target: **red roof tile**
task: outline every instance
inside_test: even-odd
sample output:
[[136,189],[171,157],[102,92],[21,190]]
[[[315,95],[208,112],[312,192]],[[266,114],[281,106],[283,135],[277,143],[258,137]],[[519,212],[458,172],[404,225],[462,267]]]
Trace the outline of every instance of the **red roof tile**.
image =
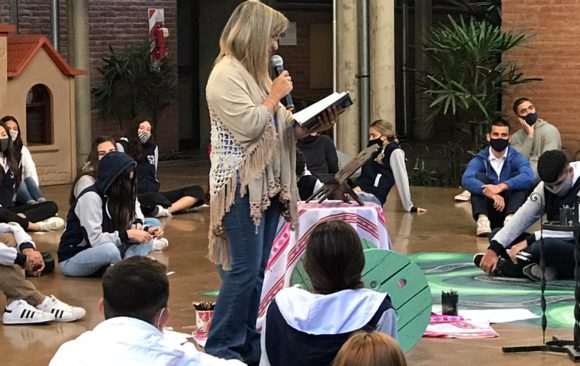
[[72,77],[86,74],[86,71],[78,69],[71,68],[64,59],[52,46],[47,38],[42,35],[27,35],[7,34],[8,52],[8,78],[14,78],[21,74],[28,65],[37,52],[42,48],[46,51],[49,56],[64,75]]

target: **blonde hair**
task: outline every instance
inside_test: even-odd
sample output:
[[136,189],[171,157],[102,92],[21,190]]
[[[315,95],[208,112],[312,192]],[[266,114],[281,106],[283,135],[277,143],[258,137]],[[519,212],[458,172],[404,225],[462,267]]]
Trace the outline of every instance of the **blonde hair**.
[[371,123],[372,124],[368,127],[371,128],[371,127],[375,129],[380,133],[387,138],[387,142],[393,142],[393,141],[397,143],[399,142],[396,135],[395,130],[390,122],[387,121],[382,119],[378,119]]
[[216,64],[225,56],[231,56],[240,61],[254,79],[260,88],[264,90],[270,90],[271,82],[268,70],[270,50],[270,46],[273,41],[272,37],[280,35],[287,29],[288,19],[281,13],[264,4],[257,0],[247,0],[236,7],[225,27],[220,38],[220,52],[216,60]]
[[395,340],[386,334],[374,331],[372,332],[362,331],[354,334],[346,341],[339,351],[333,363],[333,366],[406,366],[407,364],[405,357],[398,344]]

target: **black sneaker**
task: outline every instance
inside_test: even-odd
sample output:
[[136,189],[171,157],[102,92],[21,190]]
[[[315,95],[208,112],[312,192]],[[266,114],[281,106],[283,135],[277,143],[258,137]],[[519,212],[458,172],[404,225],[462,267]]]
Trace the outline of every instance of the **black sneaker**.
[[[522,271],[525,276],[535,282],[540,282],[542,278],[542,272],[539,264],[533,263],[524,267]],[[555,279],[557,277],[557,273],[555,269],[551,267],[546,267],[544,275],[547,282]]]

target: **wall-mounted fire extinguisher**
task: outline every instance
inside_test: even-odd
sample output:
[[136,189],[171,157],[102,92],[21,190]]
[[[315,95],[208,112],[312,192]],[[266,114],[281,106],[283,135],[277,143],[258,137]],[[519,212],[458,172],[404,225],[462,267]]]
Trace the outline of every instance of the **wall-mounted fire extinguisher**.
[[169,30],[164,27],[162,23],[157,23],[152,30],[152,34],[150,36],[150,53],[152,60],[160,60],[165,58],[168,56],[167,39],[169,35]]

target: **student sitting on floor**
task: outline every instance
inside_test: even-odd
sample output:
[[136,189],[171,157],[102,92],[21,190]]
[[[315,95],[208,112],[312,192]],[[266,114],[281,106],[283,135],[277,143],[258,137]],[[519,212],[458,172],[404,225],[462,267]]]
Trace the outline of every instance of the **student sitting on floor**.
[[136,183],[135,161],[125,153],[111,152],[104,156],[100,162],[95,183],[80,193],[78,197],[71,206],[68,214],[66,228],[61,238],[58,253],[61,270],[65,275],[79,277],[92,275],[124,258],[134,256],[145,256],[152,250],[153,238],[157,233],[158,228],[149,228],[148,231],[130,228],[135,218]]
[[[580,162],[569,163],[565,154],[558,150],[552,150],[544,153],[540,156],[537,167],[539,176],[541,180],[522,207],[518,210],[510,221],[490,239],[490,244],[486,253],[475,254],[474,263],[485,272],[498,276],[519,277],[527,277],[537,282],[541,279],[540,260],[540,232],[530,235],[524,232],[545,214],[549,222],[560,222],[560,208],[566,205],[572,207],[580,197]],[[556,278],[563,279],[573,278],[575,265],[574,256],[575,242],[571,232],[544,230],[544,254],[546,269],[545,275],[548,280]]]
[[[115,140],[107,136],[99,136],[93,140],[92,148],[88,155],[87,160],[79,172],[73,184],[68,204],[72,205],[77,197],[88,187],[94,185],[96,179],[99,162],[104,156],[110,152],[116,151],[116,147]],[[153,246],[152,250],[163,250],[167,248],[169,244],[168,240],[162,236],[161,224],[158,219],[150,217],[144,217],[138,198],[135,201],[135,217],[132,228],[137,229],[141,229],[144,227],[155,228],[156,234],[153,240]]]
[[374,331],[361,331],[352,335],[341,348],[331,366],[406,366],[407,364],[404,354],[401,350],[396,340],[386,334]]
[[487,236],[493,228],[501,227],[512,218],[515,212],[521,207],[533,185],[535,175],[527,159],[513,148],[509,146],[510,126],[506,121],[498,120],[490,124],[488,135],[490,146],[483,149],[469,162],[462,178],[462,184],[471,194],[471,200],[473,216],[477,223],[476,236]]
[[238,360],[224,360],[198,351],[192,343],[186,342],[182,344],[164,335],[164,329],[169,319],[168,299],[169,295],[169,283],[164,265],[148,257],[134,257],[125,260],[107,270],[102,280],[103,296],[99,301],[98,310],[106,318],[91,331],[86,331],[77,338],[62,345],[51,360],[50,366],[80,365],[89,366],[115,365],[132,366],[193,366],[246,365]]
[[16,206],[14,200],[16,188],[19,184],[18,166],[16,160],[16,154],[9,133],[10,130],[4,122],[0,122],[0,222],[16,222],[26,230],[31,231],[46,231],[63,229],[64,224],[64,220],[54,216],[58,213],[58,208],[55,202],[49,201],[32,204],[25,204]]
[[127,131],[127,135],[119,140],[118,151],[122,151],[130,155],[137,163],[138,189],[138,193],[142,208],[144,214],[156,217],[167,217],[179,212],[183,212],[190,209],[203,205],[205,194],[202,188],[196,185],[181,188],[173,191],[159,192],[160,184],[157,179],[158,147],[153,140],[152,131],[152,126],[147,117],[138,116],[133,121]]
[[6,297],[7,304],[2,317],[3,323],[12,325],[21,324],[37,324],[53,321],[68,322],[83,318],[86,314],[85,310],[79,307],[73,307],[62,302],[53,296],[46,296],[39,292],[32,283],[24,278],[22,268],[28,271],[34,276],[39,276],[45,266],[41,253],[37,251],[29,235],[17,224],[0,223],[0,233],[13,235],[18,248],[11,248],[0,242],[0,289]]
[[329,365],[343,344],[353,332],[363,329],[374,329],[396,338],[396,326],[395,311],[392,306],[388,295],[363,288],[361,276],[365,262],[361,242],[355,230],[348,224],[342,221],[326,221],[317,225],[309,237],[305,255],[305,269],[311,280],[314,294],[297,287],[282,289],[268,307],[262,334],[262,357],[260,365]]
[[17,202],[21,204],[32,204],[47,201],[39,187],[39,181],[35,163],[29,150],[24,144],[22,138],[18,121],[12,116],[6,116],[1,119],[9,129],[10,137],[14,147],[16,163],[18,167],[17,176],[21,179],[17,189]]
[[302,174],[298,174],[298,179],[297,183],[301,200],[305,200],[324,184],[328,183],[333,180],[334,176],[339,170],[338,158],[335,146],[332,140],[329,136],[315,132],[304,138],[297,141],[297,170],[300,164],[304,164]]
[[362,200],[384,205],[388,195],[395,184],[405,211],[422,213],[427,211],[426,209],[414,206],[411,197],[408,178],[405,161],[405,154],[398,144],[398,140],[391,123],[381,120],[376,120],[369,126],[369,138],[368,147],[377,144],[380,148],[362,167],[360,176],[354,180],[355,192],[360,196]]

